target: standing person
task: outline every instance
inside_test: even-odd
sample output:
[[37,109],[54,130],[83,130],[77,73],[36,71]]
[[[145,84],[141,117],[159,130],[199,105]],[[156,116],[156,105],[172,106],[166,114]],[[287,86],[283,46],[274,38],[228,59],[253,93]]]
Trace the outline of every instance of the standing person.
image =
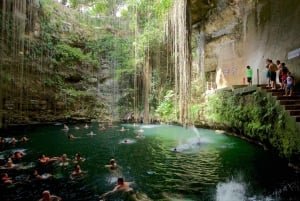
[[291,96],[292,94],[295,83],[295,79],[294,78],[291,74],[291,72],[288,72],[288,74],[286,80],[285,96]]
[[277,60],[276,63],[278,71],[278,78],[280,85],[281,89],[283,85],[282,78],[282,66],[280,60]]
[[249,65],[245,68],[247,68],[246,73],[247,78],[248,86],[252,86],[252,77],[253,73],[252,69]]
[[284,90],[286,86],[286,81],[287,75],[289,71],[285,64],[286,63],[281,63],[281,72],[282,70],[281,75],[282,84],[281,89]]
[[274,91],[276,88],[276,72],[278,69],[277,70],[277,65],[273,63],[271,59],[267,59],[266,61],[270,72],[270,76],[271,86]]
[[266,63],[266,67],[265,65],[266,71],[267,85],[266,87],[268,88],[271,87],[270,74],[269,65],[267,61]]

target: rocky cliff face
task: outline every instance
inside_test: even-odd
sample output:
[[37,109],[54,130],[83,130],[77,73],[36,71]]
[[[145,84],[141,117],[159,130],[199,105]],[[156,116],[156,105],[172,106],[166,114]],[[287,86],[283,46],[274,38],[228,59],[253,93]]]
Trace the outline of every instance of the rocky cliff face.
[[[100,118],[104,120],[109,118],[109,109],[113,98],[111,92],[115,83],[112,81],[111,64],[101,52],[97,43],[102,38],[100,34],[83,23],[85,16],[52,1],[41,4],[39,0],[17,1],[3,0],[0,4],[0,44],[1,48],[0,57],[0,127],[10,124],[18,124],[40,122],[67,121],[75,120],[86,121]],[[107,33],[103,27],[102,35]]]
[[300,19],[300,5],[298,1],[294,0],[281,1],[261,0],[219,0],[215,1],[200,1],[207,2],[206,7],[210,4],[210,8],[203,11],[198,14],[192,3],[192,11],[194,26],[194,37],[200,38],[197,46],[203,47],[204,53],[199,55],[200,59],[204,65],[205,72],[213,77],[211,81],[215,81],[218,88],[234,85],[245,84],[245,73],[247,64],[252,66],[254,73],[253,84],[260,84],[265,83],[265,60],[270,57],[274,61],[279,60],[286,63],[289,69],[296,77],[300,77],[300,55],[297,56],[297,49],[300,48],[300,42],[299,38],[300,28],[298,19]]

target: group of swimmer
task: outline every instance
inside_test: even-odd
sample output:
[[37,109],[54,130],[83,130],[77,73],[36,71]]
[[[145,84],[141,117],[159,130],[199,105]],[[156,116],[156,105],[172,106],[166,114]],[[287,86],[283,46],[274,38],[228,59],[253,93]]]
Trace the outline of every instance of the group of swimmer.
[[[73,171],[69,173],[69,178],[73,180],[73,179],[78,178],[86,172],[81,169],[81,163],[85,161],[85,158],[78,153],[76,153],[73,159],[68,158],[65,153],[60,156],[51,157],[44,154],[40,155],[36,162],[37,167],[57,166],[68,166],[73,163],[74,167]],[[1,176],[2,185],[8,186],[17,183],[14,177],[10,177],[10,169],[14,169],[21,162],[23,157],[26,155],[25,151],[15,149],[17,150],[10,154],[5,163],[2,167],[7,171],[3,172]],[[108,200],[107,198],[118,192],[126,192],[130,193],[131,198],[135,196],[133,189],[130,186],[131,182],[125,181],[123,177],[118,177],[117,183],[115,187],[111,190],[107,192],[100,196],[100,200]],[[32,172],[27,178],[28,181],[39,180],[56,179],[55,175],[51,172],[44,171],[45,169],[41,168],[41,169],[31,166]],[[39,201],[57,200],[62,200],[59,196],[51,194],[49,190],[45,189],[42,193],[42,198],[39,199]],[[121,168],[116,162],[116,160],[112,158],[108,165],[103,165],[111,171],[111,172],[118,173],[118,175],[122,175],[120,172]],[[19,141],[21,142],[25,142],[29,140],[25,135],[19,140],[11,140],[15,143]],[[137,131],[137,138],[142,138],[144,131],[141,129]],[[99,124],[99,130],[102,131],[106,129],[105,124]],[[69,132],[69,125],[64,124],[62,130]],[[77,138],[72,134],[68,134],[68,138],[71,139]],[[121,126],[120,132],[129,131]],[[96,135],[92,130],[86,135]],[[110,127],[115,127],[110,121],[107,126]],[[89,125],[85,124],[83,128],[88,130]],[[77,126],[73,129],[77,130],[81,128]],[[126,138],[124,141],[126,144],[128,141]],[[4,143],[8,143],[7,142],[6,138],[5,141]]]
[[[106,130],[106,128],[104,124],[99,124],[99,130],[102,131]],[[77,136],[76,138],[74,134],[68,134],[68,139],[72,140],[73,139],[78,138]],[[64,126],[62,130],[66,132],[70,131],[69,130],[69,128],[65,123]],[[92,131],[91,131],[86,135],[91,136],[97,135]],[[88,124],[85,124],[83,128],[85,129],[89,129],[89,128]],[[79,130],[81,128],[77,126],[74,127],[75,130]],[[113,126],[111,122],[110,124],[109,122],[108,127],[112,127]]]
[[[7,168],[12,168],[14,167],[14,163],[12,162],[16,161],[19,162],[25,154],[22,150],[13,150],[5,156],[5,162],[4,166],[0,166],[0,169]],[[14,147],[15,147],[16,144],[22,142],[26,142],[30,139],[25,136],[24,136],[19,139],[19,140],[14,137],[9,138],[8,136],[7,138],[1,137],[0,139],[1,149],[4,150],[7,148]]]
[[25,136],[21,137],[18,141],[15,137],[8,138],[10,137],[6,138],[2,137],[0,139],[0,144],[2,145],[9,144],[14,145],[18,142],[27,142],[29,139]]

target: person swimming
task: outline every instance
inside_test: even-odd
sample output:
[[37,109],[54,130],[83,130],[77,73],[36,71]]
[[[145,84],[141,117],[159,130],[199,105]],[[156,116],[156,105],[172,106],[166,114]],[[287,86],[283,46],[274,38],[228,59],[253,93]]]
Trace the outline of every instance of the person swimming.
[[39,174],[37,170],[34,170],[31,176],[31,179],[39,180],[43,180],[48,179],[53,177],[53,175],[49,173],[45,173],[41,175]]
[[69,131],[69,127],[65,124],[64,123],[63,130],[65,131]]
[[12,156],[10,157],[16,161],[20,161],[25,154],[24,152],[20,151],[16,151],[11,155]]
[[56,157],[51,157],[51,158],[44,155],[44,154],[42,155],[41,155],[39,159],[38,158],[39,163],[43,164],[47,164],[51,162],[53,162],[59,159]]
[[125,131],[127,130],[123,127],[119,130],[123,132],[124,131]]
[[69,138],[70,140],[75,138],[76,137],[72,134],[69,134],[68,136],[68,140]]
[[79,164],[77,164],[74,169],[74,170],[70,176],[72,178],[77,177],[75,176],[79,176],[83,173]]
[[114,170],[118,169],[118,166],[115,160],[115,159],[112,158],[110,161],[110,164],[109,165],[105,165],[106,168],[107,166],[110,170]]
[[38,200],[41,201],[55,201],[53,200],[57,201],[61,201],[61,198],[58,196],[52,194],[51,196],[50,191],[46,190],[44,192],[43,190],[42,197],[42,198]]
[[74,163],[77,163],[85,161],[85,158],[81,157],[81,156],[78,152],[75,156],[74,161]]
[[105,126],[103,124],[100,128],[99,126],[99,130],[104,131],[102,130],[106,130]]
[[25,136],[24,136],[19,140],[22,142],[27,142],[29,139]]
[[130,186],[132,182],[125,182],[123,177],[119,177],[117,181],[117,185],[113,188],[114,189],[105,193],[100,196],[100,199],[102,199],[106,197],[110,196],[118,192],[123,192],[128,193],[132,195],[135,195],[133,188],[130,187]]
[[15,166],[15,165],[10,157],[9,157],[6,163],[5,162],[5,167],[10,168],[14,168]]
[[89,131],[91,132],[86,135],[92,136],[96,135],[93,131]]
[[8,174],[7,173],[3,173],[1,179],[2,183],[5,184],[12,184],[13,182],[12,178],[8,176]]
[[10,143],[13,145],[15,145],[17,141],[15,137],[12,137]]

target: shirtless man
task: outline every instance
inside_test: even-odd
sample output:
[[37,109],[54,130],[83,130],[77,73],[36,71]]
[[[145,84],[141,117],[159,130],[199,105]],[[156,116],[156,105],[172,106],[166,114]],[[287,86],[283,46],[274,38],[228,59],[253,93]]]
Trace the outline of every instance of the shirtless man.
[[12,178],[9,177],[7,173],[3,173],[2,176],[1,181],[2,179],[3,184],[12,184],[13,182]]
[[115,170],[119,167],[118,166],[115,160],[115,159],[111,159],[110,162],[110,164],[109,165],[105,165],[105,167],[107,167],[111,170]]
[[82,172],[81,168],[79,164],[78,163],[75,167],[74,171],[72,172],[71,177],[78,176],[82,174]]
[[123,177],[119,177],[117,181],[117,185],[114,188],[114,189],[103,194],[100,198],[100,200],[105,197],[108,196],[109,196],[115,193],[120,192],[124,192],[132,194],[134,194],[134,191],[130,186],[131,183],[129,182],[125,182]]
[[49,191],[48,190],[44,190],[46,191],[43,191],[42,196],[42,198],[38,200],[41,201],[55,201],[53,200],[57,201],[61,201],[61,198],[55,195],[51,195]]
[[41,164],[46,164],[50,162],[51,162],[55,161],[59,158],[55,157],[50,158],[46,156],[43,154],[43,156],[42,154],[38,160]]

